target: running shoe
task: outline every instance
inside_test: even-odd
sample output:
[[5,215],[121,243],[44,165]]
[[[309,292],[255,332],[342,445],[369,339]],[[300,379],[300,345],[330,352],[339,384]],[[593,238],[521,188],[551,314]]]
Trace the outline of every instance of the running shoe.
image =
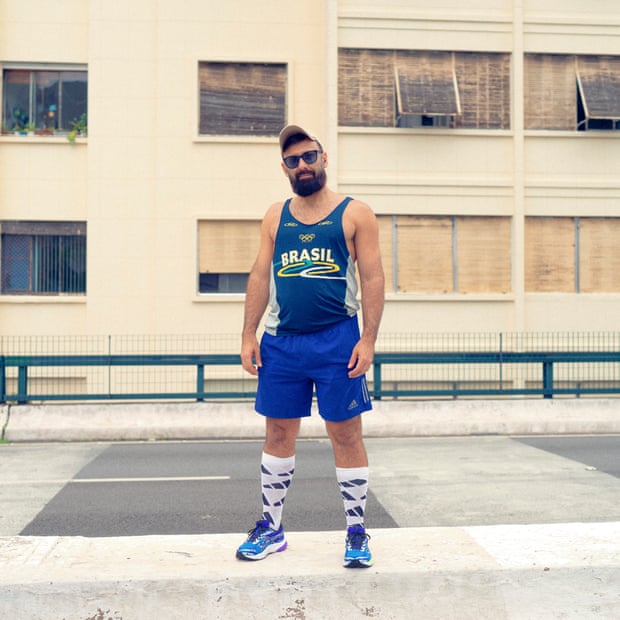
[[236,557],[241,560],[261,560],[271,553],[283,551],[286,549],[287,545],[282,525],[277,530],[273,530],[270,526],[269,522],[265,520],[260,520],[256,522],[256,527],[249,531],[247,540],[239,547],[236,553]]
[[368,542],[371,536],[366,533],[364,526],[359,525],[349,526],[347,531],[344,561],[344,566],[348,568],[366,568],[372,566],[372,556],[368,546]]

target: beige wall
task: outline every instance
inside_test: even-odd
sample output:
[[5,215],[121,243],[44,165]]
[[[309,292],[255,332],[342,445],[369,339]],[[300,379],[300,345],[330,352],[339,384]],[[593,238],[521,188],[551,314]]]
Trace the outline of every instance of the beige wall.
[[[603,215],[620,217],[620,134],[523,131],[517,115],[523,97],[518,56],[522,51],[620,54],[620,4],[611,0],[584,5],[576,0],[474,0],[466,5],[456,0],[416,1],[326,0],[308,3],[197,0],[109,2],[104,0],[4,0],[0,5],[0,62],[84,63],[89,71],[89,134],[73,146],[65,138],[0,138],[0,219],[84,220],[88,222],[88,294],[83,298],[0,297],[0,334],[104,334],[239,333],[242,315],[243,295],[197,295],[197,222],[202,219],[259,219],[270,204],[291,191],[280,169],[276,139],[210,138],[198,137],[198,62],[202,60],[272,61],[289,63],[289,119],[309,126],[322,136],[331,158],[329,171],[331,185],[366,201],[381,214],[499,215],[513,217],[513,291],[504,295],[387,295],[385,332],[563,330],[617,329],[620,295],[526,295],[523,291],[523,218],[527,215]],[[513,52],[513,129],[505,131],[337,128],[335,61],[338,46]]]

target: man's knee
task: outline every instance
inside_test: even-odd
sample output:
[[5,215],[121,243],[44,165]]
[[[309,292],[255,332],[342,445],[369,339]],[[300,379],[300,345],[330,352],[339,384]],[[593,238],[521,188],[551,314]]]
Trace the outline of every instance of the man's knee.
[[300,426],[300,419],[288,419],[266,418],[265,451],[274,456],[286,457],[294,455],[296,440]]
[[346,446],[349,445],[357,445],[363,442],[362,428],[360,416],[340,422],[327,422],[326,427],[328,434],[332,441],[340,445]]

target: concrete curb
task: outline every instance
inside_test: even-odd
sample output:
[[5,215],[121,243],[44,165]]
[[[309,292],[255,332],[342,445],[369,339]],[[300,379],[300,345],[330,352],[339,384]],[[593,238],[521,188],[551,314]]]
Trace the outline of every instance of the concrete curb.
[[[251,402],[220,403],[216,402],[168,403],[120,403],[49,405],[24,405],[5,407],[5,439],[15,442],[42,441],[184,440],[218,438],[235,439],[262,439],[264,432],[264,419],[255,413]],[[483,434],[599,434],[620,433],[620,399],[584,399],[516,399],[494,400],[382,401],[374,402],[374,411],[364,414],[365,435],[369,437],[466,435]],[[325,433],[323,422],[314,410],[312,417],[302,422],[301,437],[324,437]]]
[[13,537],[0,539],[0,617],[39,620],[54,618],[72,620],[164,618],[171,620],[192,618],[251,619],[303,618],[309,619],[359,618],[449,620],[563,618],[620,617],[620,600],[617,583],[620,578],[620,523],[565,524],[385,529],[372,531],[372,547],[376,565],[367,570],[349,570],[342,568],[343,532],[289,532],[289,550],[260,562],[242,562],[233,558],[239,535],[161,536],[106,538],[52,537]]

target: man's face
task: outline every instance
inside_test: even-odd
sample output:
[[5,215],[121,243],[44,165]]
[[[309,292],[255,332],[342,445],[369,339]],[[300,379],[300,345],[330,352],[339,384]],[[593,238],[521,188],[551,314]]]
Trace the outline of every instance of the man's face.
[[[313,163],[307,163],[300,157],[297,166],[293,168],[288,168],[283,162],[282,166],[285,173],[289,179],[292,189],[296,194],[303,197],[312,195],[324,187],[327,179],[325,170],[326,160],[325,153],[319,151],[316,161]],[[283,154],[283,157],[296,156],[300,156],[309,151],[314,151],[320,148],[313,140],[304,140],[290,146]]]

